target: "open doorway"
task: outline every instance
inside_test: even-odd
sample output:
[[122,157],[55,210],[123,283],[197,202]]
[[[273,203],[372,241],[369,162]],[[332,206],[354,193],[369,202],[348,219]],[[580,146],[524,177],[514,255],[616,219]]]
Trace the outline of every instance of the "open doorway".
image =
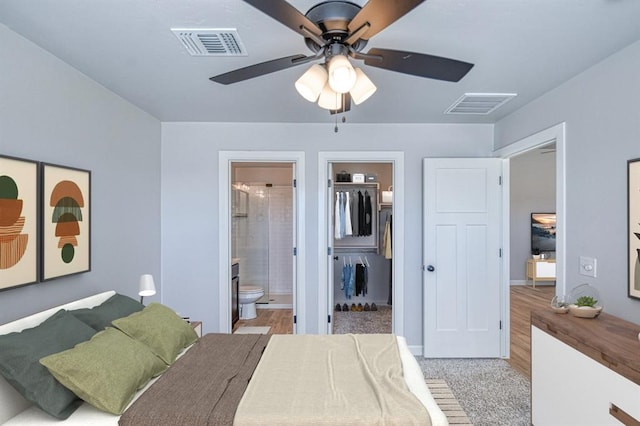
[[303,277],[304,251],[297,243],[304,239],[304,204],[303,193],[298,195],[298,186],[302,180],[297,174],[304,175],[304,154],[295,152],[239,152],[221,152],[219,160],[220,210],[227,213],[220,215],[220,282],[230,282],[228,286],[220,285],[220,314],[221,332],[254,332],[274,334],[290,334],[304,331],[304,314],[297,311],[297,300],[304,300],[304,287],[299,281],[299,277]]
[[[320,222],[319,233],[320,250],[319,261],[320,283],[318,297],[320,333],[367,332],[390,332],[403,335],[404,329],[403,307],[404,303],[404,220],[403,216],[404,194],[404,181],[403,170],[404,152],[373,152],[319,152],[319,182],[324,183],[319,186],[320,204]],[[369,193],[371,205],[371,228],[362,235],[336,238],[336,209],[340,193],[358,196],[359,191],[365,199],[365,192]],[[347,308],[346,317],[350,316],[362,319],[372,312],[373,302],[379,311],[387,307],[389,318],[383,329],[344,328],[334,322],[336,315],[344,314],[345,303]],[[369,279],[366,294],[354,286],[352,295],[345,292],[343,273],[346,266],[352,266],[354,276],[366,268]],[[385,258],[385,230],[390,252]],[[337,180],[336,173],[346,172]],[[336,311],[339,303],[341,311]]]
[[[518,157],[536,155],[553,159],[549,173],[553,173],[554,183],[549,184],[554,186],[547,191],[554,193],[556,223],[555,230],[555,286],[550,293],[550,298],[554,294],[566,294],[565,272],[566,268],[565,209],[566,202],[565,187],[565,152],[566,148],[565,133],[565,124],[561,123],[516,142],[494,152],[496,156],[504,159],[503,166],[503,173],[505,177],[504,199],[503,246],[511,248],[505,251],[503,267],[504,309],[506,314],[509,333],[504,334],[503,357],[511,357],[514,337],[511,330],[518,318],[512,318],[510,310],[511,282],[513,277],[523,277],[526,283],[526,261],[522,256],[531,258],[530,230],[523,231],[526,235],[525,247],[520,250],[513,249],[511,242],[517,236],[512,226],[511,177],[514,173],[513,167],[518,167]],[[528,347],[518,348],[523,364],[528,364]],[[518,336],[518,341],[527,346],[529,341],[528,336]],[[528,333],[529,326],[519,327]],[[516,284],[521,283],[518,278],[513,278]],[[536,175],[532,175],[530,179],[535,180]],[[541,161],[548,161],[544,157]],[[512,272],[511,268],[518,269]],[[530,217],[524,219],[531,221]],[[527,315],[524,321],[528,321]],[[523,370],[528,367],[524,365]]]
[[334,176],[331,196],[333,200],[334,210],[330,218],[333,231],[333,279],[329,289],[329,297],[334,308],[331,332],[335,334],[379,334],[392,333],[393,295],[393,278],[392,267],[393,249],[392,245],[393,223],[393,164],[385,162],[370,163],[331,162],[329,166]]

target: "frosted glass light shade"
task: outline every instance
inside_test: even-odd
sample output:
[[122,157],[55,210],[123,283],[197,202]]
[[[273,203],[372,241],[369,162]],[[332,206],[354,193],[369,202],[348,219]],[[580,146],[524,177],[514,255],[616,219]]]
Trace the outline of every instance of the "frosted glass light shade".
[[139,296],[143,297],[146,296],[151,296],[156,294],[156,290],[154,280],[152,275],[148,274],[145,274],[140,277],[139,288]]
[[328,68],[329,84],[332,90],[338,93],[346,93],[350,91],[356,82],[356,73],[347,57],[343,55],[336,55],[330,59]]
[[302,97],[311,102],[315,102],[318,98],[327,81],[328,75],[324,66],[318,64],[314,64],[295,82],[295,86],[298,92]]
[[342,95],[332,90],[329,83],[327,83],[320,94],[318,101],[318,105],[322,108],[329,110],[337,110],[341,109],[342,101]]
[[367,99],[374,94],[377,88],[369,78],[365,74],[360,68],[356,68],[355,71],[357,77],[356,82],[350,92],[351,97],[355,104],[359,104],[363,102]]

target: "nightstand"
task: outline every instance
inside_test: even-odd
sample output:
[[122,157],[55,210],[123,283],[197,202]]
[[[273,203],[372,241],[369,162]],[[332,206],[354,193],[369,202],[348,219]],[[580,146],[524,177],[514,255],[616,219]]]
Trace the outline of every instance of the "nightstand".
[[526,277],[527,285],[530,278],[534,289],[537,281],[556,281],[556,259],[527,259]]

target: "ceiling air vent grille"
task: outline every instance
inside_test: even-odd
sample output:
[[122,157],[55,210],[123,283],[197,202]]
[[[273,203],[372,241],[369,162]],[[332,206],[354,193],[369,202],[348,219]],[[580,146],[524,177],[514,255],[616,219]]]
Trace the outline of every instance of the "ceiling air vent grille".
[[444,113],[447,114],[476,114],[485,115],[489,114],[516,96],[518,95],[514,93],[466,93],[452,104]]
[[170,29],[192,56],[247,56],[246,50],[236,29]]

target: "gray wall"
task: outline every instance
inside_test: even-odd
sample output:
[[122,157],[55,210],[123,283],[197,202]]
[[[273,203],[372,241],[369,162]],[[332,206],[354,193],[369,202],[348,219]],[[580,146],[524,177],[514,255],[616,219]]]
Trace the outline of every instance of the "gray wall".
[[[605,311],[640,324],[640,300],[627,298],[627,160],[640,157],[640,114],[637,103],[640,96],[640,42],[636,42],[512,114],[496,124],[496,148],[502,147],[561,122],[566,122],[566,185],[567,289],[586,282],[596,287],[600,292]],[[580,255],[598,258],[597,278],[590,278],[578,274]]]
[[406,336],[410,345],[422,344],[422,307],[421,238],[415,238],[422,230],[422,173],[421,158],[426,157],[489,157],[493,142],[493,125],[366,125],[344,124],[336,135],[328,116],[326,124],[162,123],[162,263],[165,301],[191,317],[203,320],[205,331],[218,331],[218,211],[218,152],[222,150],[271,150],[304,151],[306,167],[305,210],[307,228],[304,245],[307,261],[305,275],[301,281],[306,287],[307,298],[300,307],[306,316],[308,333],[318,332],[317,286],[318,268],[318,151],[404,151],[406,204],[404,209],[405,229],[411,235],[405,239],[404,275],[405,281],[404,319]]
[[526,262],[531,256],[531,224],[530,215],[534,212],[555,212],[556,178],[555,163],[556,157],[555,153],[546,153],[542,154],[540,150],[535,150],[510,159],[510,269],[511,281],[524,281],[526,274]]
[[[92,255],[92,271],[43,283],[0,291],[0,324],[43,309],[88,295],[111,289],[136,297],[139,276],[143,273],[152,273],[160,287],[160,122],[104,88],[50,54],[9,30],[6,26],[0,25],[0,56],[2,63],[0,74],[0,154],[88,169],[92,171]],[[149,300],[159,299],[159,294]]]

